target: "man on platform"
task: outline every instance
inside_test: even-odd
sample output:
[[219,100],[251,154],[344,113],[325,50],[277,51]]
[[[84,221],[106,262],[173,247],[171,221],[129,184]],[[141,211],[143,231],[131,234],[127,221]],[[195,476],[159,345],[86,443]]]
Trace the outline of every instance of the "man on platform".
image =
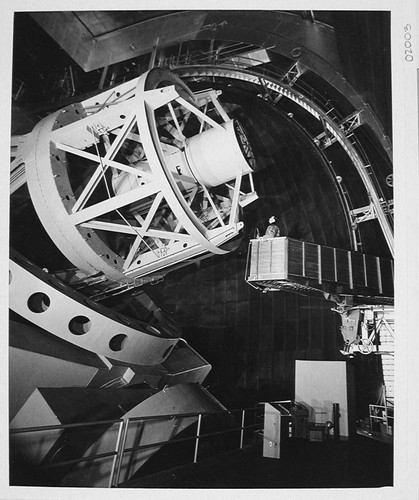
[[276,223],[277,218],[275,216],[271,216],[269,219],[269,224],[266,230],[264,237],[264,239],[272,238],[281,236],[280,235],[280,230]]

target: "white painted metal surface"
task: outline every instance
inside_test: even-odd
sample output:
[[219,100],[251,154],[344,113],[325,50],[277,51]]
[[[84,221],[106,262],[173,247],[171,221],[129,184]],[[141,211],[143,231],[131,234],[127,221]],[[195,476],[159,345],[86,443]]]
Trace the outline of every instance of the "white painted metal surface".
[[221,246],[238,235],[242,227],[239,208],[257,199],[251,175],[255,166],[252,152],[244,131],[236,121],[230,120],[217,98],[216,91],[199,92],[196,97],[180,79],[168,71],[156,68],[130,83],[59,111],[41,121],[26,139],[23,156],[30,195],[41,222],[62,253],[76,266],[88,274],[102,272],[110,279],[127,282],[207,253],[227,253]]
[[[161,363],[166,359],[177,342],[178,338],[167,338],[156,329],[150,327],[145,324],[140,328],[140,322],[130,320],[126,317],[106,314],[106,308],[101,307],[90,301],[84,299],[58,280],[48,282],[48,273],[43,280],[15,262],[10,259],[10,308],[24,318],[65,341],[92,352],[117,361],[141,365],[153,365]],[[57,289],[60,283],[63,289]]]
[[[266,89],[270,91],[274,102],[278,102],[279,98],[286,97],[305,110],[324,125],[324,131],[321,137],[325,137],[327,141],[337,142],[348,156],[355,167],[375,210],[377,218],[390,251],[394,256],[394,231],[380,193],[375,184],[371,174],[370,165],[366,165],[358,148],[349,138],[352,131],[362,123],[360,110],[339,121],[334,120],[327,111],[308,97],[302,94],[292,87],[299,75],[294,79],[285,78],[281,81],[268,78],[263,78],[263,83]],[[230,78],[247,81],[259,85],[260,81],[259,76],[247,72],[238,68],[224,68],[220,66],[207,70],[208,75]],[[189,71],[192,75],[194,70],[182,69],[183,76],[187,76]],[[200,75],[205,74],[204,70],[200,69]],[[314,142],[320,142],[318,138],[314,138]]]

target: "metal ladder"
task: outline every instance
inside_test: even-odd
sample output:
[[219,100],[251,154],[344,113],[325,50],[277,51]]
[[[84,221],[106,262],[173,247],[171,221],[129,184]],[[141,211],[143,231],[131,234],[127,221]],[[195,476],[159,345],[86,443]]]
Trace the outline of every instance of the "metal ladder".
[[394,404],[394,308],[386,308],[381,318],[379,316],[377,327],[380,333],[380,351],[384,352],[381,354],[383,371],[383,377],[385,389],[385,397],[386,403],[393,406]]

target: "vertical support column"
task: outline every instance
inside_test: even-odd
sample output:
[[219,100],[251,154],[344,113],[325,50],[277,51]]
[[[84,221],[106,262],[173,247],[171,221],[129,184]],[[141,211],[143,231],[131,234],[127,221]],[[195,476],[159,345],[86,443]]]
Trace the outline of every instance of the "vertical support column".
[[151,55],[149,65],[149,70],[153,69],[155,65],[156,58],[159,42],[159,37],[157,37],[153,45],[153,49]]
[[378,353],[379,351],[379,343],[380,345],[379,333],[377,327],[377,316],[375,311],[373,311],[373,326],[374,344],[376,348],[376,352]]
[[103,89],[105,81],[106,81],[106,77],[109,69],[109,66],[105,66],[102,71],[102,72],[98,88],[99,90]]
[[363,254],[362,257],[363,257],[363,261],[364,277],[364,282],[365,286],[368,286],[368,280],[367,276],[366,261],[365,254]]
[[213,57],[214,47],[214,43],[215,41],[213,36],[210,40],[209,53],[209,63],[212,64],[215,62]]
[[124,453],[124,450],[126,442],[130,420],[128,417],[124,422],[125,426],[124,424],[123,436],[120,444],[120,448],[118,454],[117,468],[114,486],[117,487],[119,483],[120,476],[122,465]]
[[353,271],[352,260],[352,256],[351,251],[348,251],[347,253],[348,257],[348,261],[349,277],[349,282],[350,288],[352,289],[354,288],[353,277]]
[[338,279],[337,272],[337,261],[336,252],[336,248],[333,248],[334,264],[334,269],[335,281],[339,280]]
[[370,430],[372,430],[372,421],[373,423],[372,416],[372,406],[373,405],[369,404],[369,420]]
[[243,447],[244,432],[245,416],[245,409],[243,409],[242,412],[241,430],[240,445],[240,449],[244,448]]
[[378,281],[379,293],[382,294],[383,292],[382,277],[381,273],[380,258],[378,257],[376,257],[376,264]]
[[200,432],[201,428],[202,414],[199,414],[198,418],[197,429],[196,439],[194,457],[194,463],[197,463],[198,450],[199,446]]
[[334,439],[336,440],[340,440],[340,407],[339,403],[333,403],[333,423]]
[[121,449],[120,449],[122,434],[124,426],[124,422],[122,419],[119,424],[118,434],[117,437],[115,449],[116,454],[115,454],[112,465],[108,487],[110,488],[114,486],[116,486],[116,484],[114,484],[114,479],[116,467],[116,464],[119,462]]
[[322,263],[321,250],[321,246],[319,245],[317,246],[318,254],[318,283],[321,284],[322,284]]

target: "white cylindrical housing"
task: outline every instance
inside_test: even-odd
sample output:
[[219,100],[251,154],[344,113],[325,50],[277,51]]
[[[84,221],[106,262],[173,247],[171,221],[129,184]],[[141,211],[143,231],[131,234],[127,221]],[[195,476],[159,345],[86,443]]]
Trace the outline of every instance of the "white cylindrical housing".
[[187,161],[191,171],[198,182],[207,187],[214,187],[233,180],[241,173],[243,175],[253,172],[254,157],[243,128],[235,119],[222,124],[223,130],[220,128],[211,128],[187,140],[185,151]]

